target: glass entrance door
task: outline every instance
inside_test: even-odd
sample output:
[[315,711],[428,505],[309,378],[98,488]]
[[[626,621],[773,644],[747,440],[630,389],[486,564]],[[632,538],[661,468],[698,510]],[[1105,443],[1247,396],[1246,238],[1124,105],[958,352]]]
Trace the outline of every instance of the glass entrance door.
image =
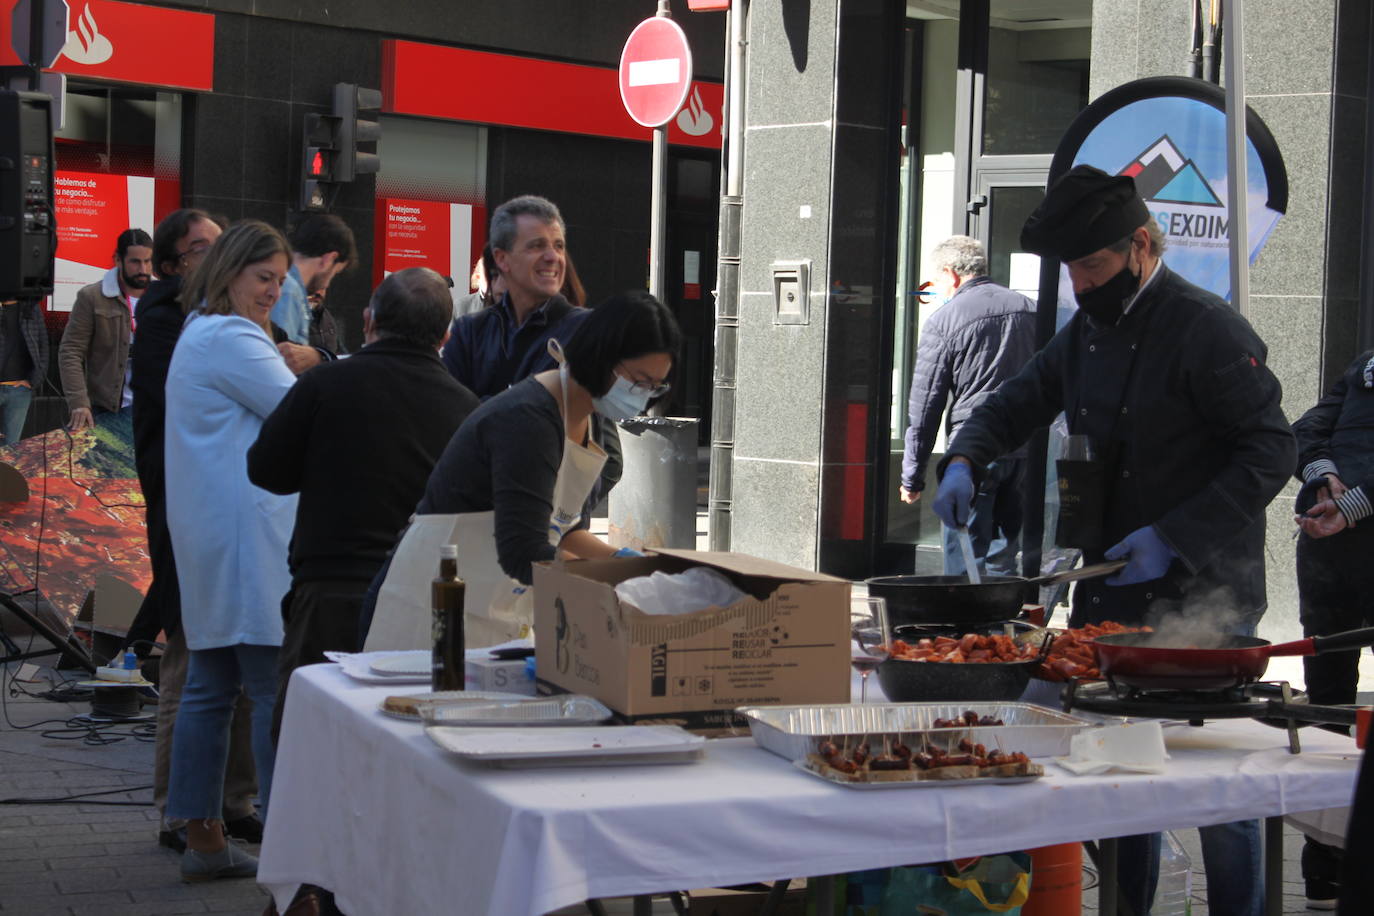
[[[898,234],[899,281],[897,285],[887,502],[876,554],[879,573],[940,572],[940,525],[928,509],[935,486],[933,470],[926,473],[926,497],[908,505],[899,499],[909,394],[922,328],[939,304],[920,294],[920,285],[931,278],[928,251],[951,234],[968,234],[980,239],[988,249],[991,279],[1035,298],[1038,285],[1038,259],[1019,250],[1020,226],[1042,198],[1052,155],[1065,129],[1086,103],[1093,0],[907,0],[908,66],[905,91],[901,223]],[[944,437],[939,435],[927,468],[933,468],[944,454]]]

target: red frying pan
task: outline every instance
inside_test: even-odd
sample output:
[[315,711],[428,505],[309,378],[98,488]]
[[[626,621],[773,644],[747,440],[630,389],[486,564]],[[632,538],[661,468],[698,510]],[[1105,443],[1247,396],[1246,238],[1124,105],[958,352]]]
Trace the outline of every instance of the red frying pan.
[[1096,638],[1092,643],[1102,674],[1124,685],[1145,688],[1217,690],[1259,680],[1264,673],[1269,658],[1276,656],[1302,656],[1374,646],[1374,628],[1363,628],[1329,636],[1315,637],[1276,645],[1255,637],[1225,636],[1219,648],[1174,648],[1150,644],[1159,641],[1158,633],[1115,634]]

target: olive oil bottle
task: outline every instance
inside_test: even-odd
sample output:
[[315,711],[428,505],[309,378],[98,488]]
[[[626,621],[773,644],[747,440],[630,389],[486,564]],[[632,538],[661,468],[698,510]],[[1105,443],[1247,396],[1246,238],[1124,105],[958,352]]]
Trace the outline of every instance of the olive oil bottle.
[[433,648],[431,669],[432,673],[432,690],[437,691],[463,690],[465,681],[465,654],[464,611],[465,583],[458,575],[456,544],[441,546],[439,572],[432,584],[432,626]]

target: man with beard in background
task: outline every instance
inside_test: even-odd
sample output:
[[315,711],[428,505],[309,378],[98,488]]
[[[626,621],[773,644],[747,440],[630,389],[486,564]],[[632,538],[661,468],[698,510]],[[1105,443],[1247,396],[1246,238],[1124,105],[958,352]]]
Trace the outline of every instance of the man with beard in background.
[[134,332],[134,308],[152,278],[152,240],[145,230],[130,227],[118,237],[113,266],[100,281],[83,287],[78,293],[59,347],[58,360],[63,388],[70,414],[70,428],[74,431],[94,426],[94,414],[128,412],[132,403],[132,392],[128,384],[129,354]]

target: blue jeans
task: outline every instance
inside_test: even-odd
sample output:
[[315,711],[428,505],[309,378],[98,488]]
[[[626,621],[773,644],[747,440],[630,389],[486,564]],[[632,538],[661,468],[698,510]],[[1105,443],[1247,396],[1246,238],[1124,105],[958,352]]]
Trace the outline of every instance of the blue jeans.
[[[1026,462],[1023,458],[999,459],[989,465],[972,504],[968,527],[973,551],[980,573],[990,575],[1013,576],[1020,574],[1016,564],[1023,518],[1022,491]],[[943,569],[945,575],[964,575],[966,570],[956,530],[942,525]]]
[[166,817],[184,819],[222,818],[223,788],[228,753],[229,729],[237,696],[242,689],[252,701],[252,744],[258,779],[260,801],[264,817],[267,811],[274,757],[271,729],[277,684],[276,676],[278,647],[240,644],[228,647],[190,651],[188,668],[174,731]]
[[27,415],[33,398],[32,388],[22,386],[0,385],[0,444],[15,446],[20,440]]
[[[1247,820],[1198,828],[1206,880],[1209,913],[1219,916],[1262,916],[1265,906],[1262,842],[1260,820]],[[1121,837],[1119,844],[1119,879],[1122,894],[1137,913],[1147,913],[1152,903],[1158,876],[1161,842],[1161,834]],[[1240,621],[1229,629],[1235,635],[1254,636],[1260,615]]]

